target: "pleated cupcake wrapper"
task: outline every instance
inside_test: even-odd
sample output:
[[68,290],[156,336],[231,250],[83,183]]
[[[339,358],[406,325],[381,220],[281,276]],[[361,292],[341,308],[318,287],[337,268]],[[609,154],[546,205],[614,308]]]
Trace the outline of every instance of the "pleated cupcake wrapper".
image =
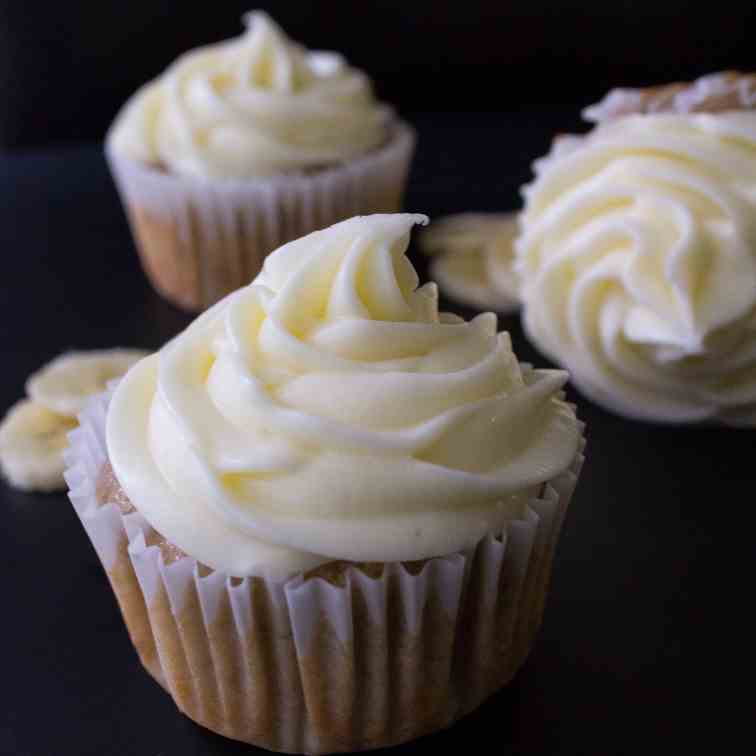
[[253,281],[266,256],[282,244],[355,215],[400,211],[416,134],[406,123],[393,124],[390,139],[383,147],[342,165],[305,174],[249,180],[209,180],[176,176],[106,150],[108,161],[128,216],[145,271],[156,289],[172,302],[191,310],[202,310],[234,290]]
[[570,469],[545,485],[541,497],[532,501],[524,518],[509,524],[504,533],[487,537],[469,550],[425,561],[418,573],[398,563],[387,564],[380,577],[371,577],[355,567],[345,567],[338,579],[261,576],[240,579],[204,570],[188,556],[166,565],[159,548],[145,542],[151,527],[138,512],[124,515],[115,504],[97,504],[96,483],[107,457],[104,434],[109,392],[93,399],[82,414],[67,451],[69,496],[109,577],[142,663],[189,717],[219,733],[277,751],[315,753],[357,750],[396,744],[449,725],[511,679],[527,655],[541,619],[558,534],[583,461],[582,447]]

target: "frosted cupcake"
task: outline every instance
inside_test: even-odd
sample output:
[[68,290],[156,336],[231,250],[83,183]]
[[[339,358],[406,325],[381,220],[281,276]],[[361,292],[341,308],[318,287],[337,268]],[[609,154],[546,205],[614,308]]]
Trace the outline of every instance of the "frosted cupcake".
[[247,30],[238,38],[198,49],[183,55],[158,78],[142,87],[123,107],[107,135],[106,150],[147,275],[161,294],[182,307],[199,311],[248,282],[258,273],[265,255],[283,243],[356,214],[399,210],[415,140],[412,130],[395,116],[391,108],[375,100],[369,79],[333,52],[309,52],[294,42],[263,12],[246,15]]
[[411,227],[426,220],[417,215],[376,215],[351,219],[284,246],[270,256],[255,282],[224,299],[155,355],[134,366],[111,395],[96,400],[83,415],[69,452],[71,499],[105,567],[142,662],[188,716],[219,733],[278,751],[320,753],[374,748],[402,742],[449,725],[507,682],[525,660],[540,622],[558,533],[582,462],[582,426],[561,393],[567,374],[520,366],[491,313],[467,321],[438,311],[435,284],[421,286],[405,254]]
[[598,125],[584,137],[570,140],[535,164],[536,178],[524,191],[526,203],[516,248],[525,329],[536,345],[569,370],[576,385],[595,401],[624,416],[665,422],[714,421],[752,425],[756,423],[756,95],[756,76],[729,72],[705,77],[691,84],[641,90],[617,90],[585,114]]

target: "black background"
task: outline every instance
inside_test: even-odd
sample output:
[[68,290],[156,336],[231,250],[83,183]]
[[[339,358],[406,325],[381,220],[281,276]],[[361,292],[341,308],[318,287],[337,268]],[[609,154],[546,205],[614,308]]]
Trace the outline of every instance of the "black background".
[[312,48],[337,49],[374,78],[380,95],[409,114],[421,111],[516,111],[526,105],[546,103],[589,103],[618,84],[641,85],[688,78],[722,68],[756,69],[756,4],[751,0],[467,0],[305,1],[301,0],[198,2],[190,0],[134,0],[116,2],[99,0],[0,0],[0,146],[38,145],[52,141],[101,138],[118,107],[138,85],[155,76],[180,53],[192,47],[240,34],[242,13],[253,7],[267,8],[291,36]]
[[[578,397],[581,416],[588,422],[588,461],[564,527],[543,628],[530,658],[511,685],[451,730],[391,751],[395,754],[434,754],[447,747],[452,753],[553,754],[740,753],[753,752],[752,644],[754,432],[712,427],[672,428],[622,420]],[[60,756],[208,756],[251,753],[255,750],[209,733],[180,715],[167,695],[141,669],[96,556],[65,495],[25,495],[0,484],[0,672],[0,753]],[[97,145],[0,157],[0,249],[15,265],[0,287],[3,359],[0,374],[0,411],[20,397],[26,376],[62,349],[120,345],[156,348],[190,321],[154,294],[142,276],[120,206]],[[434,115],[415,118],[420,140],[406,206],[435,215],[456,210],[513,208],[517,188],[528,176],[531,157],[544,151],[551,133],[575,116],[573,110],[554,109],[513,116]],[[511,330],[519,358],[543,365],[546,361],[527,343],[514,316],[501,319],[501,327]]]
[[[526,754],[752,753],[753,704],[754,448],[753,432],[711,427],[673,428],[621,420],[575,395],[588,426],[588,460],[561,539],[543,630],[526,665],[511,685],[451,730],[392,751],[396,754],[451,752]],[[14,149],[0,156],[0,355],[0,413],[21,397],[26,376],[65,348],[158,347],[191,320],[153,293],[140,271],[128,230],[98,144],[117,107],[137,85],[155,74],[184,49],[238,33],[247,3],[92,2],[49,3],[2,0],[0,4],[0,145]],[[756,68],[754,3],[623,2],[433,2],[285,2],[257,4],[270,9],[291,35],[313,47],[338,49],[375,78],[380,95],[399,106],[420,131],[406,208],[435,215],[456,211],[514,209],[532,158],[544,153],[554,132],[579,128],[579,108],[616,84],[641,84],[685,78],[723,67]],[[65,495],[22,494],[0,485],[0,753],[40,756],[205,756],[252,753],[255,749],[218,737],[189,722],[139,666],[98,561]],[[500,319],[522,360],[547,363],[526,340],[515,316]]]

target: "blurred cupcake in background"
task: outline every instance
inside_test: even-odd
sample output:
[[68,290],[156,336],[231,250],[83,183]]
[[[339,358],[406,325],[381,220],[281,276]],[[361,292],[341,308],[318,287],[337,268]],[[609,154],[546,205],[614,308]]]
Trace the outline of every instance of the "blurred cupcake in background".
[[570,372],[572,380],[584,393],[611,410],[628,417],[667,422],[712,421],[756,425],[756,76],[729,72],[708,76],[691,83],[641,90],[616,90],[584,114],[597,125],[591,132],[535,162],[535,180],[524,189],[525,206],[516,247],[525,330],[536,345]]
[[245,16],[246,30],[240,37],[194,50],[182,56],[159,77],[141,88],[124,106],[107,134],[106,153],[128,215],[145,271],[158,291],[183,308],[200,311],[255,277],[265,256],[280,244],[353,215],[400,209],[415,139],[412,129],[397,118],[391,107],[376,101],[369,79],[334,52],[310,52],[290,40],[266,13],[254,12]]

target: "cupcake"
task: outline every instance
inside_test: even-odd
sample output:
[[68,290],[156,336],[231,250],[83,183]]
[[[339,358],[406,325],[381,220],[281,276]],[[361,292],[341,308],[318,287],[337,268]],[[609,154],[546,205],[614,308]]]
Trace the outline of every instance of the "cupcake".
[[267,14],[256,12],[245,15],[246,31],[239,38],[200,48],[183,55],[156,79],[139,89],[120,111],[106,138],[106,153],[127,213],[146,274],[160,293],[179,306],[198,312],[250,281],[258,272],[266,255],[281,244],[356,214],[399,210],[414,145],[414,131],[396,117],[391,108],[375,100],[369,79],[334,52],[311,52],[292,42]]
[[137,364],[113,390],[90,403],[68,450],[70,497],[106,570],[142,663],[188,717],[221,734],[277,751],[315,753],[352,751],[392,745],[446,727],[509,681],[527,656],[540,622],[558,533],[582,463],[582,425],[561,395],[567,374],[520,365],[490,312],[469,321],[438,311],[435,284],[421,285],[405,254],[411,227],[426,218],[402,214],[356,217],[285,245],[269,257],[255,282],[223,299],[156,354]]
[[720,421],[751,426],[756,422],[756,76],[731,72],[709,76],[695,82],[645,90],[617,90],[585,113],[597,125],[585,137],[572,139],[535,164],[535,180],[524,190],[525,206],[516,250],[525,330],[539,348],[570,371],[572,380],[588,397],[622,416],[664,422]]

